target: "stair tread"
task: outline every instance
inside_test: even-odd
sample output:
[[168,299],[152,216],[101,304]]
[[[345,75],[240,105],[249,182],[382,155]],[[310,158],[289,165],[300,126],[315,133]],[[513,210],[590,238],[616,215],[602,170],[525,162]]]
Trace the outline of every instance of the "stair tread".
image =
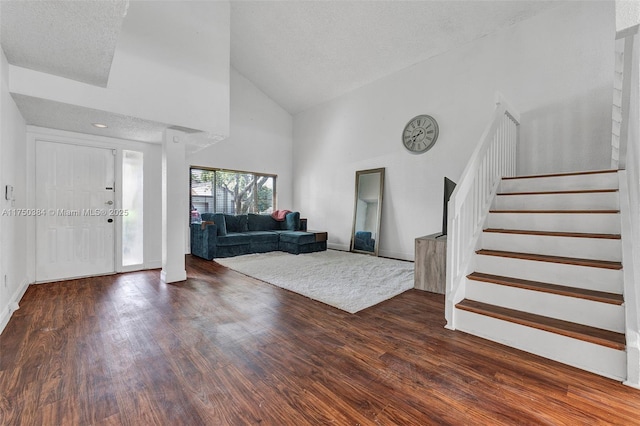
[[503,177],[503,180],[528,179],[531,178],[558,177],[563,176],[590,175],[595,174],[616,173],[619,170],[613,169],[607,169],[605,170],[598,170],[590,171],[574,172],[556,173],[546,174],[530,175],[507,177]]
[[499,210],[493,209],[488,211],[491,213],[539,213],[546,214],[550,213],[554,214],[558,213],[563,214],[618,214],[620,210],[610,209],[604,209],[598,210],[594,209],[572,210],[551,210],[545,209],[535,210],[524,210],[520,209],[516,210]]
[[500,192],[495,195],[501,196],[520,195],[546,195],[569,194],[578,194],[601,193],[607,193],[618,192],[618,189],[587,189],[583,190],[565,190],[543,191],[532,191],[510,192]]
[[618,270],[622,269],[622,262],[587,259],[556,256],[528,253],[481,249],[476,251],[476,254],[529,260],[572,265],[591,267]]
[[585,289],[559,285],[510,277],[501,276],[477,272],[467,275],[469,279],[513,287],[577,298],[599,302],[618,305],[622,305],[624,297],[620,294]]
[[530,327],[604,346],[618,350],[625,350],[626,344],[626,339],[624,334],[566,321],[502,307],[471,300],[465,299],[456,305],[456,308],[463,310]]
[[610,239],[621,239],[621,234],[586,233],[570,232],[544,231],[524,230],[503,229],[495,228],[488,228],[483,230],[483,232],[497,233],[518,234],[548,236],[566,237],[585,238]]

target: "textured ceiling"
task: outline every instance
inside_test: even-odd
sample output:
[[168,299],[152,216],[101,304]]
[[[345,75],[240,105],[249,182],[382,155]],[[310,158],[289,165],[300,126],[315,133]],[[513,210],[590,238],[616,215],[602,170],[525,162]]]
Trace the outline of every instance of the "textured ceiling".
[[[27,124],[62,130],[72,131],[89,134],[153,143],[160,143],[163,139],[163,132],[168,126],[164,124],[127,116],[33,97],[16,94],[11,94]],[[108,125],[108,128],[95,128],[91,123],[100,123]]]
[[514,24],[559,4],[557,1],[535,1],[232,1],[231,6],[231,60],[234,67],[289,112],[294,114],[470,41]]
[[[294,114],[458,46],[531,17],[560,3],[556,1],[397,1],[233,1],[231,5],[231,65],[284,108]],[[177,14],[168,20],[151,12],[134,25],[136,31],[122,35],[123,24],[129,5],[129,0],[53,1],[30,1],[0,0],[0,42],[10,64],[105,87],[116,47],[162,62],[168,57],[173,59],[170,65],[196,70],[207,68],[196,58],[205,46],[192,45],[177,39],[160,39],[149,35],[160,25],[172,25],[200,32],[210,30],[202,17]],[[16,103],[29,124],[79,132],[157,143],[167,125],[134,118],[15,94]],[[91,126],[91,122],[106,122],[110,127],[102,131]],[[194,144],[205,135],[193,134]]]
[[0,4],[1,12],[0,23],[1,29],[0,36],[1,44],[9,63],[22,67],[59,76],[99,86],[106,87],[118,37],[128,5],[128,0],[92,1],[13,1],[2,0]]

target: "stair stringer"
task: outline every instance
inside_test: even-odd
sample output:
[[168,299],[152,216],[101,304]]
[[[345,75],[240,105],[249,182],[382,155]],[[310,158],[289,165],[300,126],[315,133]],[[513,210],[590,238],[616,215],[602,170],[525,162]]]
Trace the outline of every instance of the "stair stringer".
[[619,182],[622,252],[623,274],[623,287],[625,314],[625,326],[627,365],[627,376],[623,384],[640,389],[640,299],[638,293],[638,285],[640,285],[640,247],[632,225],[632,218],[626,170],[618,170]]

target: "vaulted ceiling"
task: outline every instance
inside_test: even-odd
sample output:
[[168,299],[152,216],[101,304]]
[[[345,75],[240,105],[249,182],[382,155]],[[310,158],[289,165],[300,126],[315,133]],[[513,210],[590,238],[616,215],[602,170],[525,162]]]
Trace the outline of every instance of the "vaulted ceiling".
[[294,114],[437,55],[455,47],[522,21],[559,4],[557,1],[535,1],[240,1],[231,3],[231,62],[234,67],[289,112]]
[[[231,65],[290,113],[295,114],[460,45],[520,22],[557,5],[559,1],[231,1]],[[109,71],[129,4],[128,0],[98,1],[25,1],[3,0],[0,5],[1,44],[10,64],[104,87],[108,85]],[[64,110],[48,101],[16,96],[17,103],[28,124],[92,133],[97,133],[96,129],[87,129],[85,118],[99,119],[100,111],[91,110],[82,112],[72,105],[66,108],[74,115],[55,113]],[[145,122],[134,117],[112,117],[119,125],[111,129],[111,136],[140,140],[153,138],[144,132],[162,132],[162,123]],[[165,40],[158,40],[157,49],[172,48],[182,57],[198,50],[198,46],[183,46],[177,41],[171,45]],[[206,29],[207,22],[183,22],[178,15],[170,24]],[[175,65],[185,64],[184,58]],[[144,131],[135,131],[137,125]],[[150,20],[161,18],[149,16]]]

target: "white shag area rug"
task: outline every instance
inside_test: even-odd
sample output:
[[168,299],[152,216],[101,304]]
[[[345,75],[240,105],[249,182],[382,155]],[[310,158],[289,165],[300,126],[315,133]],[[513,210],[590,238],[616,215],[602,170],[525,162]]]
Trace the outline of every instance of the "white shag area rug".
[[414,286],[414,264],[410,262],[334,250],[328,250],[316,253],[295,255],[283,252],[273,252],[215,259],[217,263],[244,274],[322,302],[350,313],[354,313],[400,294]]

